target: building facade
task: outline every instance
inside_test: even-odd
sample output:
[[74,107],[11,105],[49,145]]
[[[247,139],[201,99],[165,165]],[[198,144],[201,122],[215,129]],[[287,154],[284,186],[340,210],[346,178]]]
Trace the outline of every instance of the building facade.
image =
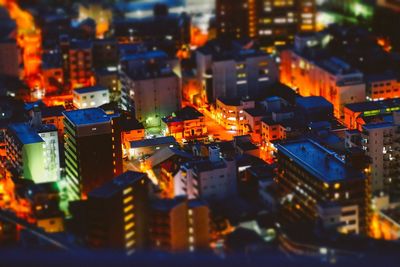
[[277,181],[282,199],[282,211],[285,223],[290,223],[303,221],[312,223],[321,222],[323,226],[328,228],[333,227],[343,233],[368,233],[369,227],[370,215],[369,211],[370,207],[369,163],[362,151],[348,152],[344,160],[336,154],[309,139],[277,144],[278,173]]
[[109,181],[114,177],[122,173],[122,155],[121,134],[118,119],[107,115],[102,109],[98,108],[64,111],[64,122],[65,136],[64,141],[66,168],[66,178],[69,200],[76,200],[86,197],[90,191],[104,183]]
[[89,108],[98,107],[105,104],[110,102],[110,94],[108,89],[104,87],[100,86],[89,86],[91,87],[86,87],[78,88],[73,90],[73,103],[76,109]]
[[87,209],[88,223],[88,243],[91,248],[106,249],[125,252],[129,255],[138,250],[142,250],[148,247],[148,243],[149,233],[148,229],[149,225],[149,181],[146,175],[147,174],[129,171],[116,177],[112,180],[91,191],[88,196],[88,205]]

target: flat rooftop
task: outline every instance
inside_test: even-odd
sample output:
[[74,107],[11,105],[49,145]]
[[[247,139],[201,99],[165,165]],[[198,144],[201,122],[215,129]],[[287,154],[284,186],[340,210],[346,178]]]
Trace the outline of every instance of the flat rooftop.
[[282,153],[290,158],[320,180],[327,183],[339,182],[348,179],[357,179],[364,178],[363,173],[357,171],[346,167],[345,163],[337,154],[314,141],[310,139],[303,139],[276,145],[278,150],[281,154]]
[[83,94],[95,92],[102,91],[108,91],[108,89],[104,87],[100,86],[92,86],[88,87],[85,87],[76,89],[73,91],[79,94]]
[[64,116],[75,126],[102,123],[109,122],[111,118],[101,109],[99,108],[90,108],[86,109],[82,109],[63,112]]
[[[357,103],[354,103],[345,105],[345,107],[353,111],[354,112],[361,112],[377,110],[383,110],[395,108],[399,108],[396,110],[400,110],[400,99],[396,98],[392,98],[394,99],[389,99],[378,101],[369,101]],[[390,111],[392,110],[387,110]]]
[[120,192],[129,186],[131,186],[135,184],[142,179],[147,176],[145,173],[136,172],[132,171],[128,171],[116,177],[110,181],[97,188],[93,190],[89,193],[89,199],[90,197],[101,198],[108,198]]
[[21,143],[25,145],[27,144],[31,144],[35,143],[44,142],[44,141],[37,133],[34,129],[27,124],[25,123],[13,123],[8,126],[9,130],[18,138]]
[[166,136],[164,137],[154,138],[135,141],[130,142],[131,148],[149,147],[163,145],[174,144],[176,143],[176,139],[174,137],[170,136]]
[[366,124],[362,126],[365,129],[377,129],[393,127],[394,125],[393,123],[387,122],[380,122],[376,123],[372,123]]
[[187,120],[191,120],[198,119],[201,117],[203,117],[205,116],[194,108],[189,106],[187,106],[175,112],[171,115],[162,119],[163,121],[167,123],[176,122],[182,122]]

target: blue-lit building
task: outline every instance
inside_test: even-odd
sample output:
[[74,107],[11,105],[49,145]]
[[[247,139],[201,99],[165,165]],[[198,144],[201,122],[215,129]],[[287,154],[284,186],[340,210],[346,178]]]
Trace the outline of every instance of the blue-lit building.
[[369,222],[370,193],[369,164],[362,151],[355,149],[349,150],[343,158],[310,139],[305,139],[283,143],[277,145],[278,174],[276,181],[280,189],[282,221],[288,224],[303,222],[319,224],[328,228],[334,228],[343,233],[367,233]]
[[333,113],[333,105],[322,96],[311,96],[309,97],[302,97],[296,98],[296,105],[298,110],[297,114],[300,120],[307,124],[313,122],[326,121],[330,121],[334,118]]

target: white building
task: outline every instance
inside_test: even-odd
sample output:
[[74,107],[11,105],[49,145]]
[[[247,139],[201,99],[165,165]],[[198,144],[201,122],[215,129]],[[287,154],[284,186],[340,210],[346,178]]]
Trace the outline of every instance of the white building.
[[174,176],[175,186],[175,196],[186,195],[190,199],[201,198],[207,200],[218,200],[227,198],[233,196],[237,193],[237,178],[236,161],[232,159],[225,159],[220,157],[220,151],[218,147],[212,146],[209,149],[209,158],[205,160],[200,160],[187,163],[181,166],[181,170]]
[[362,126],[362,133],[355,130],[346,132],[346,147],[358,146],[362,147],[366,155],[370,157],[371,161],[371,182],[372,192],[377,193],[383,192],[388,193],[400,193],[400,133],[399,129],[400,125],[400,112],[393,112],[393,122],[382,122],[366,124]]
[[93,86],[89,87],[85,87],[73,90],[73,103],[76,108],[79,109],[95,107],[98,107],[102,105],[110,102],[110,94],[108,89],[104,87],[98,86]]
[[121,76],[122,90],[122,99],[124,108],[128,110],[134,109],[138,121],[143,122],[146,128],[157,127],[161,127],[161,118],[169,115],[181,107],[181,83],[179,78],[175,73],[170,70],[163,72],[161,69],[160,71],[148,72],[143,75],[127,74],[123,72]]

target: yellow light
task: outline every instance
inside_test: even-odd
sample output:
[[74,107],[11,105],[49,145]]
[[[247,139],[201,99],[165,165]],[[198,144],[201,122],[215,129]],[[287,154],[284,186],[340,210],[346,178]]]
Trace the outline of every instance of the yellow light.
[[126,189],[123,191],[124,196],[125,195],[131,192],[132,190],[132,188],[130,187]]
[[335,183],[334,187],[335,189],[339,189],[340,188],[340,184],[339,183]]
[[132,241],[128,241],[126,244],[127,249],[128,248],[133,246],[135,242],[134,240],[130,240]]
[[132,228],[133,228],[135,224],[132,222],[126,225],[125,226],[125,231],[127,231]]
[[134,197],[130,196],[128,197],[123,200],[124,204],[125,204],[131,201],[133,198]]
[[125,215],[124,220],[126,222],[130,220],[130,219],[134,217],[134,215],[132,214],[130,214],[126,216]]
[[327,188],[329,188],[329,184],[328,183],[324,183],[324,187]]
[[127,233],[126,232],[125,239],[129,239],[134,236],[135,232],[133,231],[131,231]]
[[124,208],[124,213],[126,213],[132,210],[133,209],[133,205],[131,205]]

